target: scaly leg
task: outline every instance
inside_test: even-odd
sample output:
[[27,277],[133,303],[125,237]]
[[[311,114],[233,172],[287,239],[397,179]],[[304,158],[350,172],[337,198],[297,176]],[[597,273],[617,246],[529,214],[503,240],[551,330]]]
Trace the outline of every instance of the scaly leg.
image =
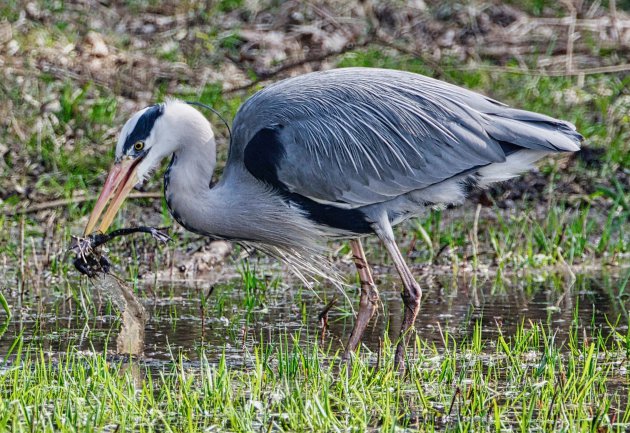
[[355,351],[361,341],[364,331],[377,308],[379,300],[379,294],[373,280],[372,276],[360,239],[352,239],[350,243],[353,255],[353,259],[358,272],[361,288],[359,310],[356,321],[343,356],[344,361],[348,359],[351,352]]
[[401,278],[403,285],[403,290],[401,294],[404,306],[404,314],[398,343],[395,355],[395,364],[400,370],[404,370],[404,365],[406,349],[411,336],[416,318],[420,310],[420,304],[422,291],[418,283],[414,278],[395,242],[392,229],[388,222],[386,223],[381,223],[377,232],[378,236],[383,242]]

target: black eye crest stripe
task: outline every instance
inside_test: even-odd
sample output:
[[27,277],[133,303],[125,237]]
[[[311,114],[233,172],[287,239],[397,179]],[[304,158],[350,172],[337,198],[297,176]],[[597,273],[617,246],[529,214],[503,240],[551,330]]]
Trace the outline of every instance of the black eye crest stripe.
[[133,147],[137,141],[145,141],[150,134],[156,121],[164,112],[164,104],[157,104],[148,108],[140,117],[131,133],[127,137],[123,149],[123,154],[127,154]]

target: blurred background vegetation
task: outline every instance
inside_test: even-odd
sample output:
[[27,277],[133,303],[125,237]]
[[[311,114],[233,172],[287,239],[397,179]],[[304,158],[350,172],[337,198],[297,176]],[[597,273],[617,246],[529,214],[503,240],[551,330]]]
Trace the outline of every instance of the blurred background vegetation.
[[[574,122],[586,138],[583,151],[572,157],[548,162],[538,171],[478,195],[471,204],[456,212],[454,219],[435,211],[407,232],[409,253],[420,262],[436,262],[440,251],[445,261],[470,256],[468,238],[475,205],[483,205],[480,241],[496,265],[552,264],[566,258],[572,264],[591,262],[615,264],[628,258],[630,100],[630,1],[571,0],[481,1],[277,1],[270,0],[140,1],[4,0],[0,5],[0,248],[5,264],[16,260],[20,235],[34,238],[21,249],[53,249],[51,245],[67,245],[71,234],[79,234],[111,162],[118,130],[135,110],[169,97],[201,101],[218,109],[230,122],[244,99],[270,82],[310,71],[343,66],[366,66],[403,69],[422,73],[479,91],[514,106],[537,111]],[[172,223],[160,199],[161,181],[153,181],[119,218],[118,225],[138,223]],[[227,152],[226,130],[219,119],[209,114],[218,135],[220,161]],[[416,248],[416,238],[430,248]]]

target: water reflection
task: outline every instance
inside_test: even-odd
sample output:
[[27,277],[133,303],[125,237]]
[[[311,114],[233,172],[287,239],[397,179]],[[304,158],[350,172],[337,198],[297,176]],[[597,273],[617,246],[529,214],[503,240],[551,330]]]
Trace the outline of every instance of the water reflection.
[[[224,352],[230,362],[237,366],[243,363],[244,356],[256,342],[280,343],[289,335],[295,335],[301,344],[311,344],[320,338],[318,314],[333,297],[339,294],[336,288],[323,286],[314,290],[278,284],[246,290],[239,279],[216,285],[211,295],[205,299],[209,290],[183,285],[166,284],[152,289],[143,302],[150,315],[145,334],[144,357],[149,364],[171,360],[173,355],[178,353],[195,362],[201,349],[210,361],[216,361]],[[607,326],[607,322],[627,324],[630,299],[627,293],[619,293],[626,276],[606,275],[578,275],[573,283],[565,275],[557,275],[504,278],[462,278],[455,280],[445,277],[427,277],[422,279],[424,290],[422,309],[416,325],[421,337],[441,348],[444,331],[456,338],[471,336],[477,320],[482,324],[483,338],[494,339],[499,331],[508,336],[524,321],[541,322],[548,325],[560,341],[567,338],[574,319],[586,330]],[[35,342],[49,352],[64,352],[70,345],[82,350],[101,351],[112,342],[119,328],[116,310],[103,299],[95,301],[93,307],[80,306],[81,302],[61,294],[24,299],[20,308],[13,308],[14,315],[5,333],[0,339],[0,358],[7,354],[15,338],[20,335],[27,342]],[[382,307],[366,331],[364,342],[370,350],[378,350],[379,343],[387,332],[391,339],[397,337],[401,316],[401,304],[398,281],[385,275],[379,283]],[[350,307],[343,296],[338,296],[338,302],[330,312],[326,339],[333,349],[341,349],[351,330],[353,319]],[[18,299],[7,297],[9,304],[18,305]],[[351,299],[358,303],[358,293],[349,293]]]

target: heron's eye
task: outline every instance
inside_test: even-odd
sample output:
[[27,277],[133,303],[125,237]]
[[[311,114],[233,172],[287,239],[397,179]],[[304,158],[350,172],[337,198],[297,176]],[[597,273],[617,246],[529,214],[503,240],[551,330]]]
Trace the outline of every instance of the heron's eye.
[[134,145],[134,149],[137,151],[141,151],[144,147],[144,142],[142,141],[136,141]]

